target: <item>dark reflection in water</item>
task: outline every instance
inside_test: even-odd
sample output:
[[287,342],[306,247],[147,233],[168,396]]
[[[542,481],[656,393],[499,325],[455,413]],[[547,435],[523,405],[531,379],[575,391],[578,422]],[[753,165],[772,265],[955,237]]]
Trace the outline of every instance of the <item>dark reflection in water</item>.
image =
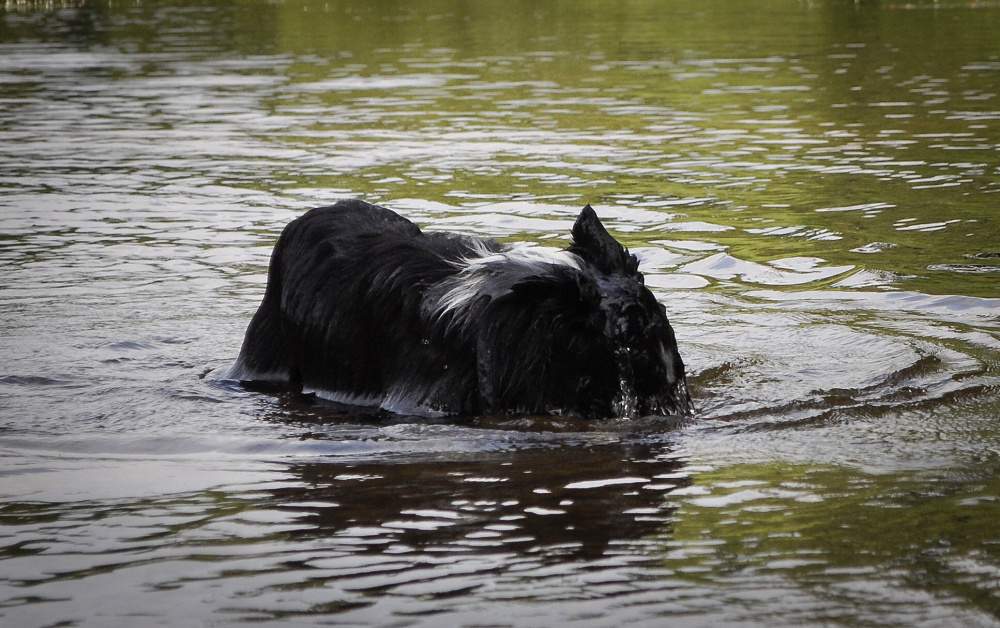
[[[1000,321],[996,200],[1000,191],[1000,8],[994,3],[788,2],[459,2],[2,3],[0,23],[0,625],[10,626],[289,623],[403,626],[482,625],[997,625],[999,621]],[[452,230],[546,246],[564,246],[573,217],[588,201],[633,252],[674,325],[700,413],[689,423],[647,420],[582,424],[553,416],[414,420],[242,388],[221,379],[261,296],[268,256],[281,227],[305,209],[346,196],[382,202],[431,230]]]
[[962,618],[975,624],[996,613],[996,543],[981,541],[996,526],[996,477],[959,478],[949,474],[870,474],[822,465],[754,464],[715,469],[687,464],[667,443],[628,438],[616,443],[513,450],[476,456],[444,456],[332,464],[326,460],[290,462],[265,480],[229,483],[207,490],[137,499],[32,502],[11,500],[1,507],[4,614],[16,626],[87,614],[95,625],[158,617],[197,621],[281,621],[296,617],[343,623],[410,625],[517,625],[554,622],[588,624],[614,617],[650,625],[672,618],[710,616],[718,623],[800,625],[845,612],[857,623],[890,617],[902,624],[928,624]]
[[308,508],[309,516],[300,519],[316,527],[308,533],[323,538],[362,532],[366,547],[379,553],[392,543],[424,551],[481,552],[488,548],[532,554],[545,561],[544,547],[559,546],[558,561],[596,559],[607,553],[609,543],[621,543],[669,530],[669,509],[663,509],[662,492],[677,485],[679,481],[653,480],[654,475],[666,473],[679,478],[679,463],[654,459],[634,460],[634,453],[616,445],[589,447],[587,479],[582,479],[576,462],[582,454],[575,449],[559,447],[489,456],[495,460],[457,461],[437,459],[422,463],[349,464],[343,467],[309,464],[292,467],[291,471],[302,476],[306,488],[277,490],[280,500],[330,500],[338,505],[326,509]]
[[437,600],[458,599],[432,612],[459,612],[474,591],[490,604],[519,599],[583,600],[641,590],[630,574],[660,559],[643,551],[647,543],[670,536],[674,506],[663,500],[665,492],[690,483],[682,463],[666,447],[637,441],[576,447],[554,446],[489,453],[473,458],[462,455],[331,464],[325,460],[292,462],[272,481],[135,501],[55,503],[8,502],[2,507],[5,604],[17,625],[33,616],[33,605],[42,605],[41,615],[56,617],[99,593],[84,585],[72,601],[57,593],[82,579],[98,587],[120,587],[102,612],[112,619],[158,607],[157,597],[173,598],[176,591],[207,587],[220,610],[236,619],[266,619],[298,614],[331,614],[377,605],[405,618]]

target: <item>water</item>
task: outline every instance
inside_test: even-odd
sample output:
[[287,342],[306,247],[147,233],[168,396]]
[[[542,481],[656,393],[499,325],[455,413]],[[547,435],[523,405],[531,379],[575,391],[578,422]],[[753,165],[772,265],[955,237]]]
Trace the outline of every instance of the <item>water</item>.
[[[487,625],[1000,625],[1000,227],[1000,5],[993,3],[688,2],[460,3],[119,4],[4,3],[0,20],[0,624],[20,627],[325,623],[398,626]],[[217,377],[234,357],[262,292],[269,250],[283,225],[306,209],[352,195],[384,204],[431,228],[560,246],[578,209],[588,201],[634,252],[672,319],[699,413],[689,425],[661,419],[588,423],[545,417],[432,421],[371,414],[309,399],[247,391]]]

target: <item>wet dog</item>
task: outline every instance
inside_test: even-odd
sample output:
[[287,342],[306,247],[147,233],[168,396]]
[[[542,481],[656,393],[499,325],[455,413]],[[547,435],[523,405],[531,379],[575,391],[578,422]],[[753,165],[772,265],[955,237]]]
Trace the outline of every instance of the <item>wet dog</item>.
[[683,365],[665,309],[644,285],[636,257],[610,236],[590,205],[583,208],[572,229],[572,244],[562,251],[502,245],[492,240],[447,233],[423,232],[414,223],[383,207],[353,200],[311,210],[286,226],[272,253],[265,296],[250,324],[231,376],[239,380],[274,383],[348,404],[377,406],[403,414],[566,414],[592,418],[688,413],[690,406]]

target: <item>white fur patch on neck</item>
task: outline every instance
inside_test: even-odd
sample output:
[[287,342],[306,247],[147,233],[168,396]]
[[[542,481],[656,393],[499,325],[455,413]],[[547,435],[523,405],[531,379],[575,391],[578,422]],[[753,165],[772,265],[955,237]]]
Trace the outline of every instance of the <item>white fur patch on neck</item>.
[[578,256],[566,250],[549,247],[541,247],[528,244],[517,244],[506,250],[498,252],[490,251],[477,243],[476,250],[481,254],[475,257],[464,258],[458,262],[464,271],[481,265],[503,262],[507,262],[529,266],[544,264],[568,266],[577,270],[581,269],[582,261]]
[[432,309],[435,317],[461,310],[483,294],[488,294],[487,287],[496,284],[497,275],[506,267],[515,274],[524,276],[544,273],[546,266],[565,266],[578,270],[582,269],[583,262],[580,257],[566,250],[549,247],[540,247],[521,243],[499,252],[491,251],[479,243],[474,243],[473,248],[476,255],[459,259],[454,264],[460,269],[458,273],[443,282],[444,291],[438,298]]

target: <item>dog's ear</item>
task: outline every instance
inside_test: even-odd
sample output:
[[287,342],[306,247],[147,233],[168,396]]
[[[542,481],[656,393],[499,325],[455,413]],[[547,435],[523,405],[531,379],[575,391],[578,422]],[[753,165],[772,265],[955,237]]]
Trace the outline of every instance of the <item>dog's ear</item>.
[[583,258],[606,274],[636,274],[638,266],[638,262],[635,256],[628,253],[626,249],[610,235],[589,203],[584,207],[576,220],[572,230],[573,241],[569,250]]

